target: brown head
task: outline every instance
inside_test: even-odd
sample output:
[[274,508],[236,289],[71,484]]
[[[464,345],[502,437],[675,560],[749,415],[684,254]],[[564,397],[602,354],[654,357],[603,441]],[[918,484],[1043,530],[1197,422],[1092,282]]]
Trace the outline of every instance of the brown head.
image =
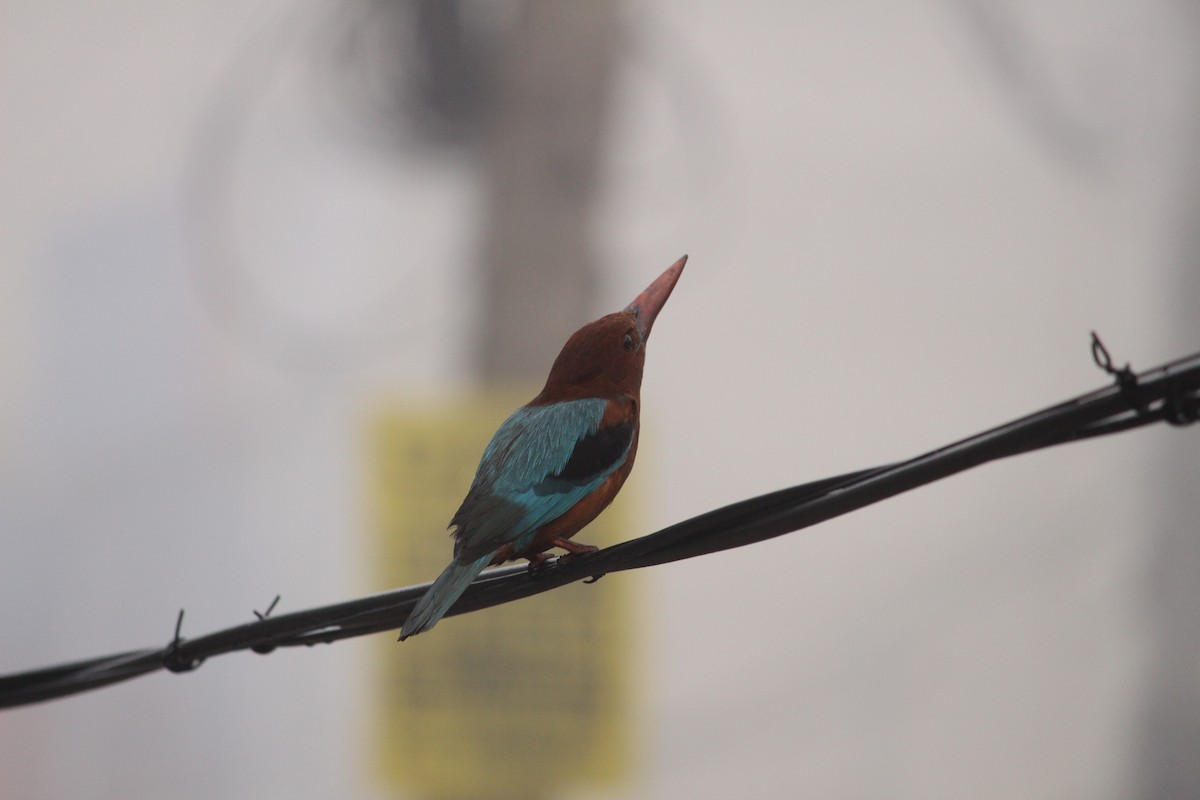
[[587,397],[612,397],[625,394],[638,398],[645,359],[645,346],[654,322],[673,289],[687,260],[686,254],[678,260],[622,311],[607,315],[581,328],[570,337],[555,361],[543,390],[530,404],[538,405]]

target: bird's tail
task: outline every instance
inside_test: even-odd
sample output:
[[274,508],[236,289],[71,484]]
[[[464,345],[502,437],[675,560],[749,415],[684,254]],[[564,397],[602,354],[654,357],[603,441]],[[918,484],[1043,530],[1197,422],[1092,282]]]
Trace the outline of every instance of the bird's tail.
[[494,553],[489,553],[474,561],[465,563],[454,560],[444,570],[421,598],[403,625],[399,639],[402,641],[408,637],[431,629],[439,621],[475,578],[492,560]]

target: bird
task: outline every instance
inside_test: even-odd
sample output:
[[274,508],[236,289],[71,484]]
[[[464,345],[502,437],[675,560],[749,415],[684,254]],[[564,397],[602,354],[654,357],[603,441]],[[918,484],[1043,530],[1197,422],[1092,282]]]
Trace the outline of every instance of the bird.
[[550,557],[545,552],[555,547],[566,551],[568,558],[595,552],[598,548],[570,540],[605,509],[621,489],[633,466],[639,442],[640,394],[647,342],[653,325],[681,275],[688,257],[684,254],[622,310],[599,318],[572,334],[553,363],[544,386],[533,399],[510,415],[497,429],[483,453],[465,498],[450,522],[454,542],[453,559],[419,600],[401,627],[400,641],[433,628],[485,567],[520,558],[528,558],[531,574]]

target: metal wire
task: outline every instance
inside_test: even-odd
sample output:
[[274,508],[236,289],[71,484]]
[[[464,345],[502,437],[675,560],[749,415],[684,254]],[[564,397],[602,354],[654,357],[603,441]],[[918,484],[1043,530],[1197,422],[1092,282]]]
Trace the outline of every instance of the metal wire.
[[[1116,379],[1111,385],[902,462],[822,479],[744,500],[583,557],[552,560],[532,575],[523,564],[484,571],[449,612],[448,616],[472,612],[614,572],[652,566],[743,546],[802,529],[984,463],[1036,450],[1161,422],[1182,426],[1200,417],[1200,357],[1199,353],[1138,374],[1126,367],[1117,371],[1097,354],[1097,364]],[[174,638],[164,647],[143,649],[0,677],[0,708],[23,705],[93,689],[163,669],[182,673],[197,668],[209,657],[245,649],[265,654],[278,647],[309,646],[399,628],[429,584],[421,584],[318,608],[271,616],[274,603],[254,621],[192,639],[181,638],[182,611],[177,621]],[[1107,354],[1095,338],[1092,352]]]

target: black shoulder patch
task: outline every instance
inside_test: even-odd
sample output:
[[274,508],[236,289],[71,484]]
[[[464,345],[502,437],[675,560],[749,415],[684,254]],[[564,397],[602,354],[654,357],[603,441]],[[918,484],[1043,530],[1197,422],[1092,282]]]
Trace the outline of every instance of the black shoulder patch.
[[601,428],[577,441],[570,457],[565,465],[556,473],[547,477],[547,481],[555,480],[576,483],[585,483],[599,474],[611,469],[626,452],[632,440],[634,428],[632,422],[628,421],[611,427]]

